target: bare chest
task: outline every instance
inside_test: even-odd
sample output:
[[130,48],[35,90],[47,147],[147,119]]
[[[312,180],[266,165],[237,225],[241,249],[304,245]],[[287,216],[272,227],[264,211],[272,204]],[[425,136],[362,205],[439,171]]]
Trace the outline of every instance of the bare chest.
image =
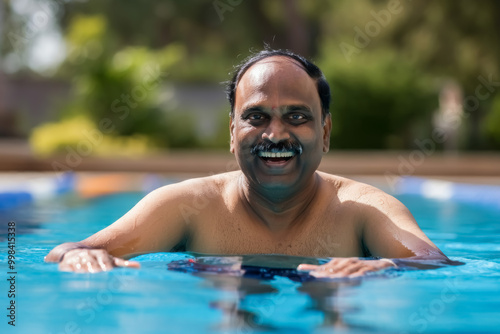
[[225,212],[225,214],[219,212],[211,214],[207,211],[201,220],[197,222],[195,230],[192,234],[187,246],[188,251],[212,254],[281,254],[299,256],[324,257],[336,257],[363,256],[363,251],[359,233],[356,222],[348,213],[338,210],[332,212],[328,210],[320,214],[308,216],[306,220],[299,221],[289,230],[279,233],[273,232],[262,223],[242,214]]

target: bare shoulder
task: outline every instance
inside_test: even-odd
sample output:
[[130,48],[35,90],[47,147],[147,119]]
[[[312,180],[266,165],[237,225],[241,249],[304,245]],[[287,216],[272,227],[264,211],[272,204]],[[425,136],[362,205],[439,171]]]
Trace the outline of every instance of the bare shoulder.
[[184,243],[190,233],[197,227],[196,223],[203,220],[202,218],[209,217],[216,203],[221,203],[220,199],[227,185],[234,176],[221,174],[208,177],[195,178],[167,185],[152,191],[147,195],[128,212],[114,223],[83,241],[89,247],[105,249],[114,256],[130,257],[132,255],[160,251],[168,251],[175,247]]
[[356,203],[364,206],[373,207],[383,211],[391,210],[407,210],[403,204],[391,195],[378,188],[368,184],[347,178],[321,172],[319,172],[320,177],[332,188],[330,191],[335,191],[340,202],[347,202]]
[[335,175],[322,172],[318,172],[318,174],[321,178],[331,189],[336,191],[341,200],[351,200],[359,198],[363,196],[369,196],[375,194],[380,194],[385,192],[373,186],[351,179]]
[[167,200],[175,198],[180,200],[191,199],[200,197],[213,198],[220,196],[223,196],[227,189],[237,178],[238,172],[230,172],[204,177],[192,178],[164,186],[153,191],[150,195],[157,200]]

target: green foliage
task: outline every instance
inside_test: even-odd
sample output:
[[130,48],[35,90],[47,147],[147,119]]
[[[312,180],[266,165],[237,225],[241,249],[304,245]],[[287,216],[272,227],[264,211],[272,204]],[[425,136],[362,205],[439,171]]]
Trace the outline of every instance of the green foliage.
[[78,15],[73,18],[68,29],[67,38],[66,36],[67,41],[70,46],[83,46],[90,42],[95,41],[100,41],[105,35],[107,26],[107,22],[104,16],[100,15],[86,16],[82,15]]
[[[171,44],[157,50],[151,50],[145,47],[126,47],[116,52],[111,50],[107,42],[110,38],[106,31],[106,20],[101,16],[91,16],[85,17],[80,15],[75,17],[68,30],[67,40],[75,55],[86,56],[82,58],[69,58],[65,68],[77,74],[73,78],[74,92],[73,100],[61,112],[62,119],[61,124],[82,116],[104,134],[118,138],[145,138],[144,142],[154,147],[166,147],[177,148],[198,146],[198,142],[193,120],[178,111],[169,109],[171,94],[168,87],[169,70],[184,57],[185,51],[181,45]],[[66,137],[62,132],[60,137],[55,133],[50,136],[51,143],[42,147],[35,145],[41,153],[50,148],[56,150],[64,146]],[[111,149],[110,154],[117,145],[106,145]],[[42,126],[39,133],[48,133],[41,130],[47,127]],[[33,137],[40,139],[35,130]],[[97,52],[91,56],[90,51]],[[80,133],[87,127],[82,127]],[[61,145],[56,143],[58,138]]]
[[46,123],[36,128],[32,133],[30,139],[30,144],[35,153],[42,155],[49,155],[56,152],[64,154],[73,151],[85,156],[92,154],[105,156],[110,154],[128,156],[136,156],[154,151],[154,147],[148,137],[143,135],[123,136],[117,136],[105,135],[98,129],[94,123],[84,116],[80,115],[57,122],[50,123]]
[[[153,136],[161,136],[165,128],[167,120],[166,114],[169,110],[161,110],[158,100],[160,89],[167,84],[168,70],[183,54],[175,46],[169,46],[158,52],[151,52],[144,48],[127,48],[117,53],[110,59],[100,59],[88,67],[87,71],[77,76],[74,81],[76,99],[79,105],[84,107],[92,120],[96,123],[105,118],[116,119],[116,126],[113,131],[116,135],[132,135],[136,133],[149,134]],[[72,113],[73,109],[71,108],[65,113]],[[75,111],[79,112],[80,107]]]
[[494,100],[491,108],[489,114],[485,117],[483,125],[483,129],[486,136],[491,142],[494,148],[500,149],[500,94],[497,94]]
[[331,144],[332,148],[349,149],[399,149],[411,146],[412,131],[416,131],[411,126],[423,119],[428,119],[431,113],[436,109],[437,97],[429,87],[429,82],[410,64],[389,53],[367,53],[356,56],[351,63],[347,63],[344,58],[325,57],[320,64],[324,71],[331,86],[332,94],[332,129]]

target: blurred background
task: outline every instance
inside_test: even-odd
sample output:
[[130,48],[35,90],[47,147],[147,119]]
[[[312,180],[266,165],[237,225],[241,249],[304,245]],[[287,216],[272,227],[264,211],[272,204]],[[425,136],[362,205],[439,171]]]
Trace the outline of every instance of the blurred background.
[[[0,0],[0,139],[4,156],[29,155],[31,163],[8,165],[15,169],[78,169],[82,160],[94,157],[128,156],[133,158],[183,151],[228,151],[229,106],[224,97],[224,82],[229,79],[234,67],[252,52],[266,46],[288,49],[310,58],[322,68],[331,86],[333,126],[331,140],[332,152],[409,152],[406,159],[411,162],[411,152],[420,152],[419,156],[444,153],[455,154],[482,151],[494,156],[500,148],[500,2],[495,0],[471,1],[466,0],[416,1],[338,0],[332,1],[284,0],[218,0],[200,1],[144,0],[140,2],[112,0]],[[34,162],[54,156],[63,157],[37,166]],[[5,167],[9,159],[2,159]]]

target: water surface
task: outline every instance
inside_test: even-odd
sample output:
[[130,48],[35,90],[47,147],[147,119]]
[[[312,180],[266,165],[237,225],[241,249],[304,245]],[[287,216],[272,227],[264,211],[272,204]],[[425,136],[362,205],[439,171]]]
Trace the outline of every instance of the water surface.
[[[319,281],[294,278],[282,270],[263,277],[242,274],[230,266],[241,259],[248,266],[267,265],[286,269],[305,259],[273,257],[266,260],[252,258],[221,260],[222,272],[200,272],[196,270],[178,270],[174,266],[196,258],[197,254],[175,253],[142,256],[142,270],[120,269],[100,274],[79,274],[59,272],[56,265],[43,263],[43,258],[51,248],[63,242],[81,240],[109,224],[129,210],[145,194],[129,193],[84,200],[73,196],[67,196],[51,201],[0,212],[3,223],[15,219],[17,226],[16,250],[17,290],[16,328],[8,326],[5,314],[0,325],[2,333],[278,333],[499,333],[500,324],[500,209],[428,199],[407,195],[398,197],[412,212],[424,231],[442,251],[454,260],[463,261],[466,265],[421,271],[390,271],[355,280]],[[3,275],[7,276],[7,241],[2,237],[1,263]],[[4,311],[8,305],[6,279],[3,279],[1,305]],[[200,263],[214,264],[205,258]],[[308,259],[320,262],[325,259]],[[6,227],[2,231],[5,238]]]

